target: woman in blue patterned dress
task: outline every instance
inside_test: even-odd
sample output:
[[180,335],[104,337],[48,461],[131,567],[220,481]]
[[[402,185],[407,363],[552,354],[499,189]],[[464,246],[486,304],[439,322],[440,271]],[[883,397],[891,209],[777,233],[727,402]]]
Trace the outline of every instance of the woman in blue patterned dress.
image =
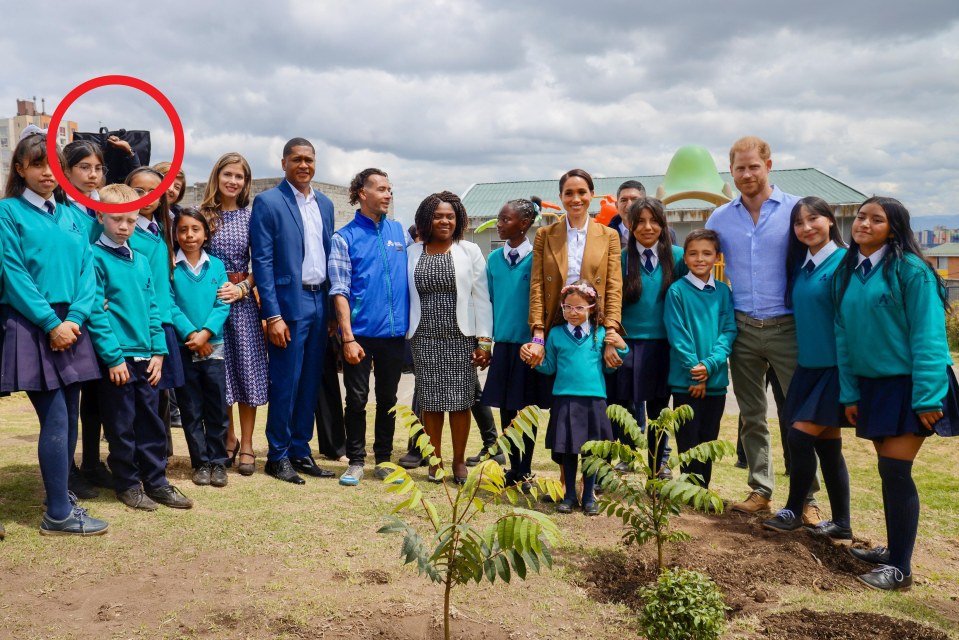
[[[248,162],[239,153],[226,153],[216,163],[208,180],[200,208],[212,226],[209,253],[223,261],[230,280],[220,288],[219,298],[232,306],[224,330],[227,405],[230,409],[230,426],[226,444],[231,456],[231,464],[239,457],[238,471],[243,475],[252,475],[256,469],[252,440],[257,407],[266,404],[268,399],[268,380],[267,351],[256,299],[253,295],[254,279],[250,269],[250,246],[249,239],[251,172]],[[234,403],[239,404],[240,438],[236,439],[232,407]]]

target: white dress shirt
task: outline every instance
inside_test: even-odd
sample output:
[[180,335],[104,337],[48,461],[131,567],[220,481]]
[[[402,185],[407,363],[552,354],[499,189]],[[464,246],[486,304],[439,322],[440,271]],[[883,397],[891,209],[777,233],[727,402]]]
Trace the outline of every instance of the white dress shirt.
[[[591,332],[591,324],[588,320],[579,326],[584,336],[589,336]],[[574,334],[576,326],[578,326],[568,322],[567,321],[566,326],[570,334]]]
[[684,277],[696,286],[700,291],[704,290],[707,286],[711,286],[714,290],[716,287],[714,277],[711,271],[708,281],[705,282],[691,272],[688,272]]
[[[871,268],[874,269],[879,265],[887,249],[887,245],[884,245],[868,256],[868,258],[871,262]],[[867,258],[861,252],[858,254],[857,269]]]
[[586,233],[589,222],[588,215],[582,227],[578,229],[570,227],[569,216],[565,217],[567,230],[567,256],[568,264],[566,284],[571,284],[580,279],[583,258],[585,247]]
[[314,192],[311,187],[309,195],[305,195],[288,182],[294,193],[304,227],[304,259],[302,269],[302,284],[313,285],[323,284],[327,278],[327,258],[323,243],[323,222]]
[[517,264],[525,258],[528,254],[532,252],[533,247],[528,238],[524,238],[524,241],[517,247],[512,247],[507,243],[503,248],[503,256],[507,264],[511,264],[510,252],[517,252],[518,256],[517,261],[516,259]]
[[40,195],[28,188],[26,188],[22,195],[25,200],[37,208],[44,211],[47,211],[45,204],[47,202],[51,203],[55,210],[56,206],[56,202],[53,196],[45,200]]
[[188,268],[195,276],[199,276],[205,263],[209,262],[209,257],[205,250],[201,249],[201,253],[196,265],[191,265],[189,261],[182,250],[183,249],[178,249],[175,260],[177,264],[181,262],[185,263]]
[[827,244],[822,247],[814,256],[807,249],[806,259],[803,264],[804,267],[810,260],[813,262],[814,268],[819,266],[827,258],[839,248],[834,241],[830,240]]
[[[652,253],[650,260],[652,265],[652,269],[655,270],[658,265],[659,260],[658,253],[658,249],[657,245],[649,248]],[[637,243],[637,248],[639,251],[641,267],[645,268],[647,256],[644,254],[648,247],[644,247],[641,243]]]

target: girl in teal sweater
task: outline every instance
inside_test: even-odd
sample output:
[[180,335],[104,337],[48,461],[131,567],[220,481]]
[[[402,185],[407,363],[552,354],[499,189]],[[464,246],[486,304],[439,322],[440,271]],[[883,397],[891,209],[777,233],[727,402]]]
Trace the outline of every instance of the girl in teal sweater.
[[[672,245],[663,203],[655,198],[639,198],[628,209],[626,222],[631,234],[622,255],[623,287],[622,322],[630,352],[623,364],[609,379],[611,401],[628,407],[642,429],[648,415],[655,419],[669,403],[670,393],[667,382],[670,349],[663,320],[666,292],[675,281],[687,273],[682,248]],[[649,467],[667,477],[670,471],[666,465],[667,435],[659,442],[659,452],[655,452],[655,436],[650,435]]]
[[100,374],[92,344],[84,327],[94,306],[96,283],[89,240],[77,211],[62,203],[62,195],[47,160],[46,135],[35,133],[24,136],[15,148],[3,199],[0,203],[0,232],[4,263],[0,315],[4,328],[0,392],[26,391],[40,421],[38,457],[48,505],[39,527],[42,535],[95,535],[107,532],[108,523],[89,517],[85,509],[78,507],[68,493],[68,474],[72,466],[71,453],[76,444],[80,383],[98,378]]
[[185,383],[176,392],[193,469],[193,482],[198,485],[227,486],[226,466],[227,458],[226,442],[228,423],[223,338],[223,327],[229,312],[229,306],[218,298],[217,291],[228,279],[223,262],[204,251],[211,233],[206,218],[194,208],[180,210],[173,222],[179,246],[173,278],[173,295],[172,320],[181,343],[180,349]]
[[[544,361],[535,369],[547,375],[556,375],[550,417],[546,437],[546,446],[553,451],[554,460],[562,464],[564,473],[565,497],[556,509],[560,513],[570,513],[579,503],[576,494],[576,474],[581,448],[588,441],[613,439],[612,426],[606,414],[606,389],[604,373],[612,370],[604,367],[603,352],[606,343],[612,345],[621,358],[628,354],[628,346],[618,334],[607,336],[603,323],[602,313],[597,304],[597,292],[587,280],[579,280],[561,289],[561,306],[565,323],[552,328],[547,337]],[[594,494],[595,475],[584,476],[582,504],[586,515],[599,514]]]
[[888,548],[850,549],[855,557],[880,566],[873,572],[859,576],[859,580],[873,588],[887,590],[905,589],[912,585],[911,562],[919,519],[919,497],[912,476],[913,462],[926,438],[934,433],[947,437],[959,434],[959,407],[945,330],[945,290],[941,278],[924,260],[910,228],[910,214],[898,200],[886,197],[871,197],[862,204],[854,220],[850,248],[835,277],[837,294],[836,341],[840,383],[840,400],[845,406],[845,416],[856,428],[857,436],[872,440],[877,452],[887,530]]
[[836,361],[834,320],[833,275],[845,257],[846,251],[835,217],[828,203],[817,197],[805,197],[795,205],[791,213],[792,232],[787,249],[787,281],[786,306],[792,308],[795,316],[798,352],[798,364],[787,394],[784,410],[785,421],[790,425],[787,442],[791,458],[790,488],[786,506],[763,524],[766,529],[790,532],[803,526],[802,512],[816,472],[818,454],[832,509],[832,520],[819,522],[813,532],[835,539],[848,540],[852,538],[849,513],[849,477],[842,451],[841,427],[847,426],[839,400],[839,376]]

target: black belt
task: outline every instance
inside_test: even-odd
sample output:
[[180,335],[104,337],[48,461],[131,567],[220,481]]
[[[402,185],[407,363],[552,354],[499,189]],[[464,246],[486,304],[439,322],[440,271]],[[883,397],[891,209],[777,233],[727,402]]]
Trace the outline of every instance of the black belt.
[[791,314],[782,315],[770,318],[760,319],[754,318],[742,312],[735,311],[735,319],[755,328],[761,328],[780,325],[792,320],[795,317]]
[[313,292],[320,292],[323,288],[323,284],[310,284],[302,283],[302,289],[306,291]]

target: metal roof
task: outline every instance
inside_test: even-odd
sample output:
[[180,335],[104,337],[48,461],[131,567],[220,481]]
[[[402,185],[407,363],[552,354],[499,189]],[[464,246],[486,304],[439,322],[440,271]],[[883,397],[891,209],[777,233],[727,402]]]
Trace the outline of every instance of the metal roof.
[[[558,179],[545,180],[487,183],[479,183],[471,186],[462,198],[464,204],[470,217],[475,220],[493,218],[508,200],[537,195],[545,200],[559,204]],[[833,205],[858,205],[866,199],[866,195],[814,167],[801,169],[771,170],[770,182],[786,192],[800,196],[818,195]],[[664,175],[594,178],[595,197],[591,204],[590,213],[598,212],[601,196],[608,194],[615,195],[617,187],[626,180],[639,180],[646,188],[648,194],[654,195]],[[670,204],[667,210],[712,209],[713,205],[703,201],[686,200]],[[730,173],[722,172],[720,176],[736,193]]]
[[929,249],[924,249],[924,255],[929,256],[959,257],[959,243],[947,243],[939,245]]

